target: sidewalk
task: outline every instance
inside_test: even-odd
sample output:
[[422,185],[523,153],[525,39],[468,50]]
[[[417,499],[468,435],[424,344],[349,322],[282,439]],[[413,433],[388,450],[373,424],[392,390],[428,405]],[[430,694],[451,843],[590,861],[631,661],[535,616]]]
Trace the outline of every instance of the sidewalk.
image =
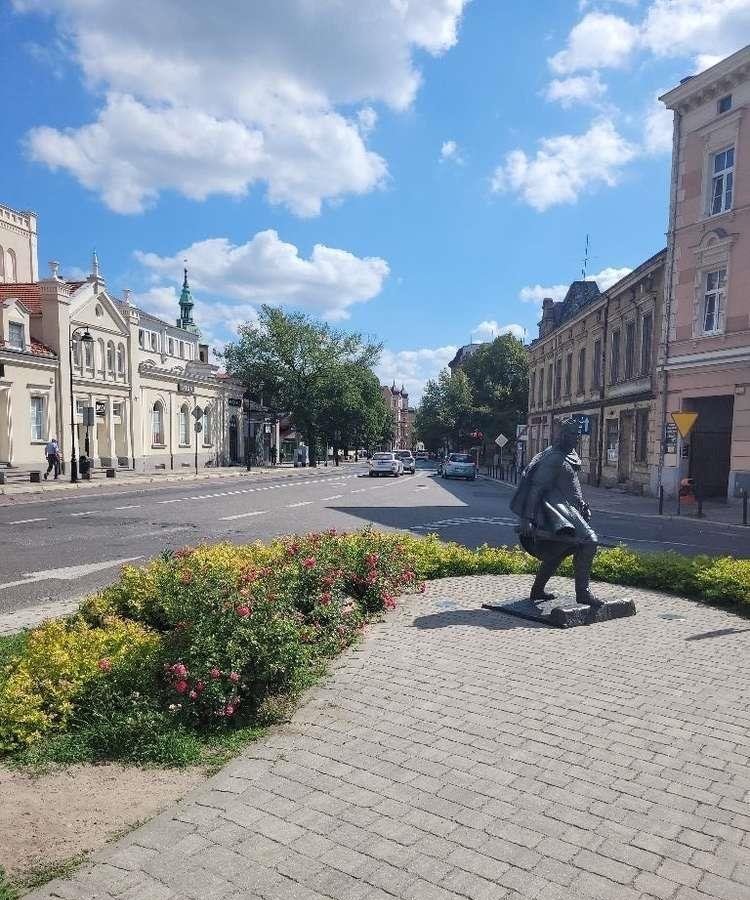
[[[140,473],[128,469],[118,470],[115,479],[106,478],[102,471],[89,481],[81,480],[74,484],[61,475],[57,481],[53,480],[43,481],[37,484],[26,482],[14,482],[0,486],[0,498],[36,494],[55,494],[59,492],[95,490],[102,487],[113,487],[136,484],[161,484],[165,483],[198,481],[217,478],[236,478],[266,476],[285,477],[296,476],[301,477],[336,469],[332,464],[327,467],[320,465],[315,468],[295,468],[290,465],[260,467],[253,466],[251,472],[242,466],[208,468],[200,469],[197,477],[193,471],[156,473]],[[347,467],[350,463],[345,463],[337,468],[341,469]]]
[[[421,595],[412,596],[335,665],[332,677],[312,692],[288,724],[278,727],[173,808],[98,853],[71,878],[58,880],[26,896],[28,900],[186,900],[261,898],[265,900],[504,900],[738,900],[750,896],[750,679],[748,622],[722,610],[654,593],[628,590],[639,608],[636,617],[571,631],[555,630],[481,609],[482,601],[516,597],[529,590],[530,577],[483,576],[436,581]],[[622,588],[596,585],[602,596],[622,596]]]
[[[659,517],[658,499],[654,497],[633,495],[616,488],[600,488],[583,484],[583,492],[593,511],[615,513],[637,517]],[[697,503],[683,503],[680,518],[684,520],[692,520],[706,524],[736,525],[742,528],[742,500],[735,498],[731,498],[726,501],[706,500],[703,504],[703,518],[697,518]],[[662,518],[677,518],[677,499],[665,500]],[[515,490],[515,484],[485,475],[480,468],[481,477]]]

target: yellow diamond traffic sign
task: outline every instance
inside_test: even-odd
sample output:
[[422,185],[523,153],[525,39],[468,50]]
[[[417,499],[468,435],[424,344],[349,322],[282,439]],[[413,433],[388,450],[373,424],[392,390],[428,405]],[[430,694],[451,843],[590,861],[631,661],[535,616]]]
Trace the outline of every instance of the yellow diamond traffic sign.
[[681,436],[684,440],[688,436],[698,418],[698,413],[694,412],[672,412],[671,417]]

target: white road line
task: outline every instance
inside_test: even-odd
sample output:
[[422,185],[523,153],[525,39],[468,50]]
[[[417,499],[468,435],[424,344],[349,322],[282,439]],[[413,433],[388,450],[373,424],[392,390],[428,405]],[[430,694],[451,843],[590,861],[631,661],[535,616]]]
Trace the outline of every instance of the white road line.
[[46,517],[40,517],[38,518],[32,518],[28,519],[11,521],[6,524],[10,525],[16,525],[46,521]]
[[250,512],[228,516],[220,518],[219,521],[230,521],[250,517],[257,516],[263,514],[267,512],[266,510],[256,510]]
[[301,501],[303,502],[299,502],[287,505],[286,509],[287,508],[295,508],[304,506],[308,505],[312,505],[313,501]]
[[0,589],[3,589],[46,580],[53,580],[72,581],[89,574],[136,560],[141,559],[141,555],[102,562],[66,567],[23,574],[21,580],[0,584]]
[[363,488],[361,489],[352,490],[350,493],[352,494],[356,494],[361,493],[366,491],[368,489]]
[[129,505],[117,507],[114,508],[115,511],[127,510],[141,508],[141,507],[140,503],[136,505]]
[[320,497],[319,502],[325,502],[342,498],[344,496],[341,494],[337,495],[333,495],[329,497],[321,498]]
[[190,498],[176,498],[174,499],[159,501],[157,501],[159,505],[172,504],[170,503],[182,502]]
[[94,514],[94,511],[82,511],[84,512],[71,513],[70,516],[75,517],[89,516]]

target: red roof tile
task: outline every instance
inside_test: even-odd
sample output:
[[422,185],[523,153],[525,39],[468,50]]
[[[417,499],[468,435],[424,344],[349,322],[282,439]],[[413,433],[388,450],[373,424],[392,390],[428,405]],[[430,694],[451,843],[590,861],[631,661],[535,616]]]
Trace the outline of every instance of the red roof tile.
[[56,357],[55,352],[40,342],[32,338],[29,345],[28,344],[22,352],[2,339],[0,339],[0,349],[11,350],[20,353],[29,353],[37,356]]
[[22,283],[0,284],[0,302],[13,298],[19,299],[29,311],[33,315],[41,315],[42,310],[40,285],[38,283]]

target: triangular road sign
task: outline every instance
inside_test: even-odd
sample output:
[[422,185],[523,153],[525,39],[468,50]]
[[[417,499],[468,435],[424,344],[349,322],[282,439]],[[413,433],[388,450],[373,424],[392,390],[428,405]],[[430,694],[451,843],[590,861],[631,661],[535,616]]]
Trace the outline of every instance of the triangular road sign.
[[671,417],[681,436],[684,440],[688,436],[698,418],[698,413],[694,412],[672,412]]

